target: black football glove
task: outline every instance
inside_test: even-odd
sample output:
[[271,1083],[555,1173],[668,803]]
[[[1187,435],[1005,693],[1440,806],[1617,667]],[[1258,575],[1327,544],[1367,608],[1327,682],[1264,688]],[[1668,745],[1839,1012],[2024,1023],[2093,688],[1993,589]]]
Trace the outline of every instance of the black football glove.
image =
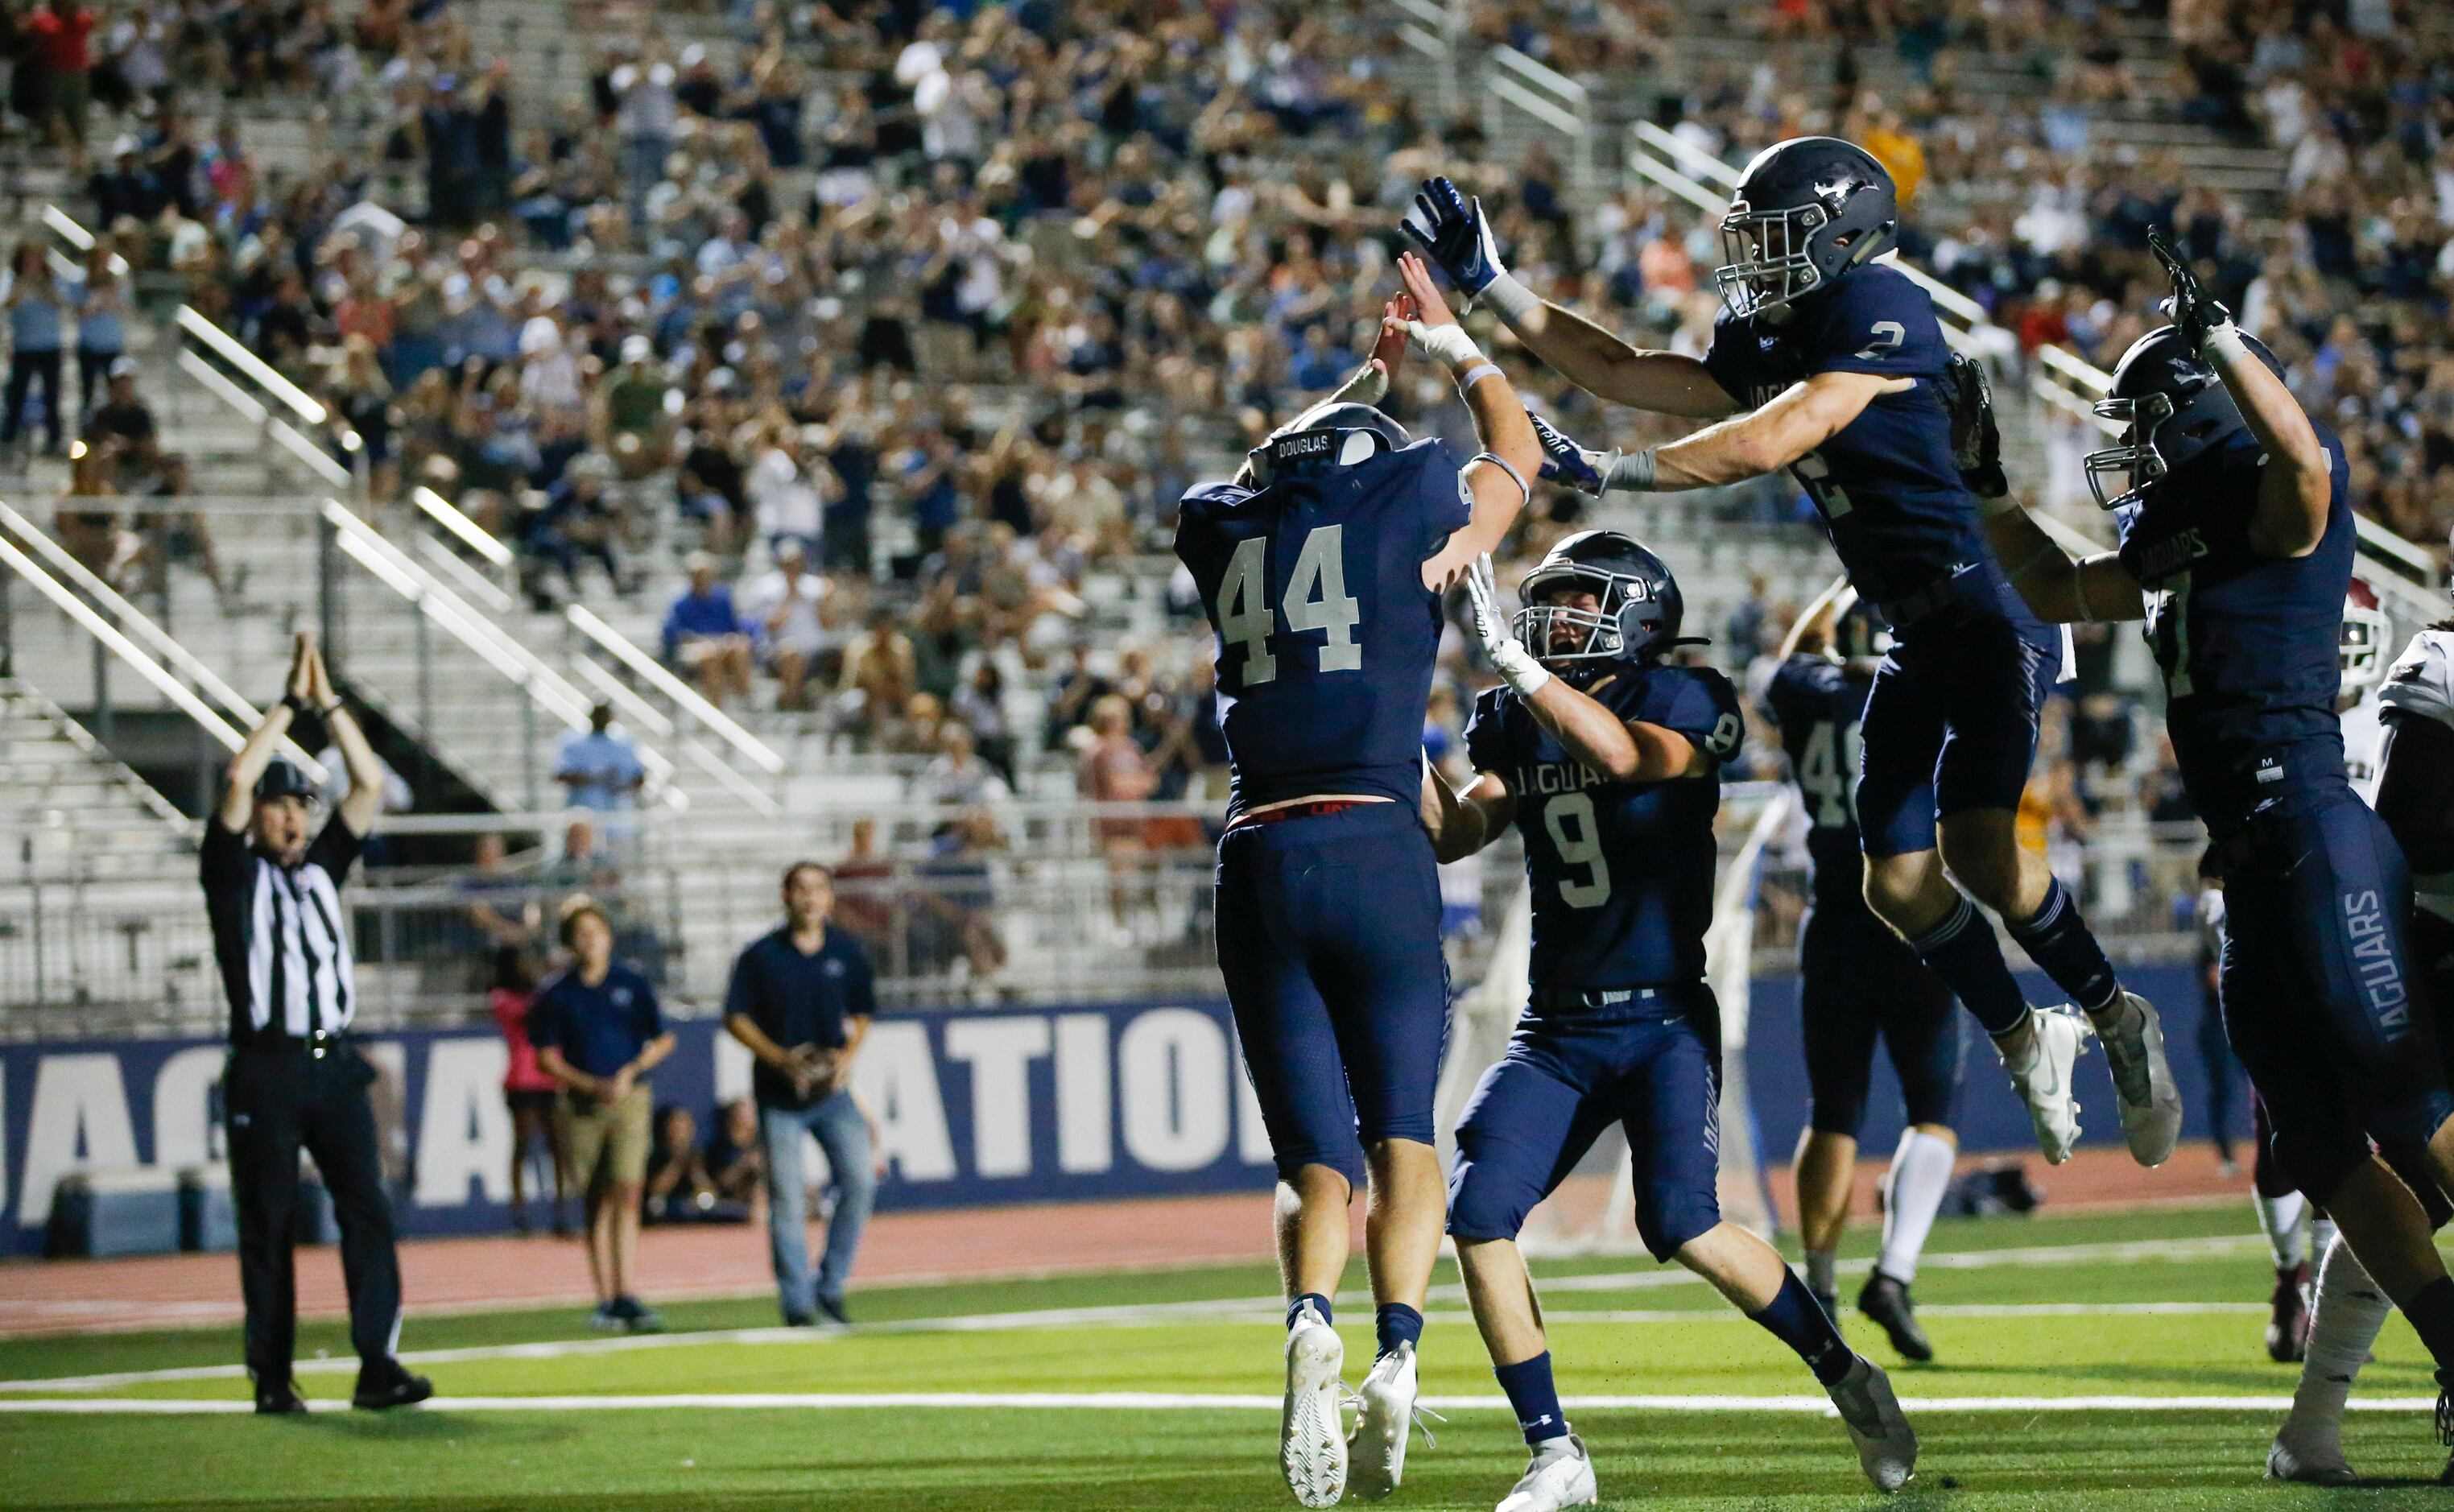
[[1943,386],[1955,463],[1964,485],[1981,499],[1999,499],[2008,494],[2008,484],[2001,463],[2001,440],[1988,380],[1981,362],[1956,352],[1948,359]]
[[2170,278],[2173,293],[2159,304],[2193,353],[2200,351],[2210,333],[2232,322],[2231,311],[2206,292],[2185,258],[2160,231],[2150,230],[2147,236],[2148,246]]

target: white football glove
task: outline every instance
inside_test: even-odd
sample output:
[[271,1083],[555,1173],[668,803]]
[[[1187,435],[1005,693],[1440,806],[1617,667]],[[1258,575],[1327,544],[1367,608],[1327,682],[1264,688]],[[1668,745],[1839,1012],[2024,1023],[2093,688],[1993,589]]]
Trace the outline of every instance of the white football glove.
[[1511,632],[1509,620],[1499,611],[1492,558],[1485,553],[1469,569],[1466,581],[1475,632],[1486,655],[1506,685],[1522,699],[1528,699],[1554,676]]

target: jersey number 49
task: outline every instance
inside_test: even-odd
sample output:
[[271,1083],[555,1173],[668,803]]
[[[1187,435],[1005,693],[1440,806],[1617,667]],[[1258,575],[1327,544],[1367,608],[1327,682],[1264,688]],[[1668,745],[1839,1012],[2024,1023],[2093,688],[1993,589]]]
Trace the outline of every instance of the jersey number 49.
[[[1324,631],[1327,635],[1317,651],[1317,669],[1322,673],[1359,670],[1363,653],[1353,633],[1361,616],[1359,602],[1346,592],[1343,557],[1343,524],[1315,527],[1306,535],[1290,574],[1280,610],[1289,632]],[[1257,536],[1237,543],[1221,580],[1215,616],[1224,650],[1241,650],[1240,686],[1246,690],[1277,679],[1277,658],[1267,647],[1275,623],[1269,599],[1268,537]]]

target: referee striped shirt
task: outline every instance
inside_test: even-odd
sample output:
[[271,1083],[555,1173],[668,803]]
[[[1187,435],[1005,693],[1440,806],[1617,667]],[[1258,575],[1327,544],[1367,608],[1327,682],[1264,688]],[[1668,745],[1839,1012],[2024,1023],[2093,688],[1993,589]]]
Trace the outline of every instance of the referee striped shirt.
[[336,887],[361,851],[362,839],[334,813],[294,866],[284,866],[256,850],[244,835],[227,830],[216,816],[208,819],[200,855],[200,873],[217,961],[231,1010],[231,1038],[233,1045],[274,1044],[318,1032],[338,1033],[351,1025],[356,1002],[348,922]]

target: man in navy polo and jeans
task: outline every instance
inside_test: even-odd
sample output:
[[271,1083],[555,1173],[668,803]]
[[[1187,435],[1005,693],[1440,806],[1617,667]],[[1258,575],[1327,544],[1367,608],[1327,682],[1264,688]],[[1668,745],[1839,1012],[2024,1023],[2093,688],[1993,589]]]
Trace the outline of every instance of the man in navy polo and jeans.
[[[848,1322],[842,1295],[876,1189],[867,1118],[850,1090],[851,1071],[875,1012],[874,975],[865,950],[852,936],[827,927],[835,903],[833,875],[825,866],[803,860],[787,869],[781,883],[786,922],[743,949],[733,970],[725,1005],[726,1028],[754,1056],[754,1082],[765,1156],[772,1258],[785,1320],[791,1326]],[[801,1168],[804,1133],[815,1138],[831,1167],[837,1196],[819,1269],[813,1279],[808,1253],[806,1189]]]

